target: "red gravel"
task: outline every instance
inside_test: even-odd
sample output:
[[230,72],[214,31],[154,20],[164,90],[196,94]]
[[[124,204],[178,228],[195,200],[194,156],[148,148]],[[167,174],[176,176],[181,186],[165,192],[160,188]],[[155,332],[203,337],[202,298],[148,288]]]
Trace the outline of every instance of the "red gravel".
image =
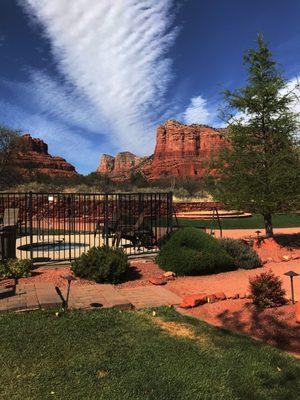
[[160,278],[165,271],[161,270],[155,262],[151,260],[139,259],[131,261],[131,279],[123,283],[118,285],[118,287],[123,288],[131,288],[143,286],[150,285],[149,280],[151,278]]
[[211,324],[228,329],[235,332],[249,335],[254,338],[258,339],[292,353],[300,357],[300,325],[295,322],[295,310],[293,305],[288,305],[276,308],[272,308],[261,311],[257,310],[250,300],[246,299],[240,299],[238,300],[228,300],[204,305],[188,310],[185,313],[202,319]]
[[[33,283],[41,283],[39,282],[48,283],[52,283],[58,287],[62,287],[67,285],[67,281],[63,277],[67,275],[73,275],[73,274],[69,267],[65,266],[49,268],[42,267],[35,269],[32,276],[28,278],[21,278],[17,281],[22,284]],[[96,283],[92,281],[78,278],[76,278],[76,281],[72,282],[72,285],[84,285],[88,284],[91,285],[95,285]]]
[[[137,287],[149,285],[149,279],[155,277],[160,277],[164,272],[151,260],[139,259],[131,262],[131,270],[127,281],[117,286],[123,288]],[[35,269],[33,275],[28,278],[23,278],[19,279],[19,283],[32,283],[45,282],[52,283],[58,287],[64,287],[67,283],[63,276],[73,274],[69,266],[58,266],[53,268],[47,267],[42,267]],[[83,279],[77,278],[71,285],[87,285],[85,284],[95,285],[95,282]]]

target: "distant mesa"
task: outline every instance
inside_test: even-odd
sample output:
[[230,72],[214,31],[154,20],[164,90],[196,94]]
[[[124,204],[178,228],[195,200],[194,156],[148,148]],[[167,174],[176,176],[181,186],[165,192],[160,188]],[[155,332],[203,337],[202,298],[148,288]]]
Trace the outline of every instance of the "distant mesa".
[[48,145],[43,140],[36,138],[32,138],[30,134],[23,134],[22,139],[24,146],[17,156],[15,162],[18,168],[23,175],[26,176],[33,174],[39,173],[52,176],[58,176],[73,177],[78,175],[74,166],[67,162],[64,158],[57,156],[53,156],[48,153]]
[[153,155],[149,157],[139,157],[129,152],[123,152],[119,153],[114,157],[106,154],[101,157],[97,172],[104,174],[115,180],[124,180],[128,179],[131,173],[139,171],[149,180],[158,180],[170,177],[203,177],[204,173],[214,174],[214,171],[208,169],[209,161],[216,156],[219,150],[227,144],[224,135],[224,129],[220,128],[215,128],[205,125],[198,124],[186,125],[174,120],[168,120],[162,125],[158,126],[157,130],[155,151]]
[[117,153],[115,157],[105,154],[101,157],[99,165],[97,169],[97,172],[108,176],[117,181],[122,181],[128,179],[130,174],[132,170],[136,170],[140,168],[144,161],[147,160],[147,157],[139,157],[130,152],[123,152]]

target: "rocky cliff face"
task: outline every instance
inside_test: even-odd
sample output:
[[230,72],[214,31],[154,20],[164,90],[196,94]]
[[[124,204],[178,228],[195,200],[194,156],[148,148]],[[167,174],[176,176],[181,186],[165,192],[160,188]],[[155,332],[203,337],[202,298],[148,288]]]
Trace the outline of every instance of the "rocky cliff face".
[[[136,156],[131,153],[120,153],[115,157],[104,155],[101,159],[97,172],[105,174],[116,180],[117,172],[123,172],[117,176],[122,180],[129,176],[128,169],[142,172],[147,179],[153,180],[157,180],[169,177],[201,177],[206,173],[214,173],[214,171],[209,169],[209,162],[226,143],[224,136],[223,129],[217,129],[204,125],[193,124],[189,126],[173,120],[169,120],[157,128],[156,145],[154,155],[148,158],[141,158]],[[129,154],[130,156],[124,157],[120,157],[124,154]]]
[[180,123],[176,121],[168,120],[162,125],[158,127],[157,131],[156,146],[153,158],[148,174],[150,179],[159,179],[170,176],[177,177],[200,177],[207,172],[213,173],[209,168],[209,163],[212,158],[216,156],[220,148],[225,145],[224,137],[222,131],[203,125],[198,125],[194,124],[189,126]]
[[99,165],[97,169],[97,172],[110,176],[113,180],[125,180],[129,178],[131,171],[139,169],[145,158],[143,157],[139,157],[130,152],[119,152],[115,157],[105,154],[101,157]]
[[73,165],[69,164],[66,160],[61,157],[57,156],[53,156],[48,153],[48,145],[44,141],[40,139],[33,138],[28,134],[24,134],[22,138],[24,145],[22,151],[18,155],[15,161],[17,166],[24,175],[28,175],[37,173],[41,173],[53,176],[55,175],[59,175],[68,177],[72,177],[78,175]]

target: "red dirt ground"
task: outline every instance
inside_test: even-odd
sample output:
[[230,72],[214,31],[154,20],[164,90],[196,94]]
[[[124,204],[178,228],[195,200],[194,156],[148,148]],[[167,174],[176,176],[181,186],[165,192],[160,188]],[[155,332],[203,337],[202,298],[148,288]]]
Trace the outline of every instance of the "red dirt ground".
[[[66,266],[59,266],[51,268],[45,267],[36,268],[32,276],[28,278],[20,278],[17,282],[23,284],[34,283],[41,283],[39,282],[48,283],[52,283],[58,287],[63,287],[67,285],[67,281],[64,277],[68,275],[73,275],[72,270],[71,272],[70,267]],[[72,282],[72,285],[84,285],[88,284],[91,285],[95,285],[96,283],[92,281],[78,278],[76,278],[76,281]]]
[[191,315],[204,320],[207,322],[216,326],[225,328],[235,332],[249,335],[254,338],[258,339],[280,348],[300,357],[300,325],[295,322],[295,311],[293,305],[288,305],[276,308],[268,309],[261,311],[257,310],[250,300],[246,299],[241,299],[237,300],[227,300],[215,303],[207,304],[186,311],[185,314]]

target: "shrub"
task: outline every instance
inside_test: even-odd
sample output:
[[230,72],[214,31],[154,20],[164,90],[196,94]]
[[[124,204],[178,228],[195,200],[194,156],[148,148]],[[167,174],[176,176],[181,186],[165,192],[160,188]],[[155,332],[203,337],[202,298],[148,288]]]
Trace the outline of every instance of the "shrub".
[[285,291],[282,287],[282,282],[278,276],[277,276],[270,270],[254,277],[249,279],[251,293],[253,300],[253,302],[257,307],[262,309],[277,306],[282,305],[286,303],[285,297]]
[[245,241],[228,238],[219,239],[219,242],[225,251],[232,257],[237,268],[247,269],[251,269],[261,267],[262,263],[258,255]]
[[5,263],[1,263],[0,266],[0,277],[5,278],[16,278],[27,277],[31,276],[32,271],[34,267],[32,261],[27,259],[23,260],[15,259],[10,259]]
[[190,227],[177,230],[166,243],[161,248],[156,259],[160,267],[165,270],[171,270],[179,275],[202,275],[231,270],[234,265],[234,261],[221,246],[216,239],[202,231],[191,227]]
[[75,275],[83,278],[93,280],[99,283],[119,283],[125,278],[129,271],[129,264],[127,256],[122,249],[114,249],[107,246],[100,247],[92,247],[86,254],[82,254],[78,259],[71,263],[71,268]]

